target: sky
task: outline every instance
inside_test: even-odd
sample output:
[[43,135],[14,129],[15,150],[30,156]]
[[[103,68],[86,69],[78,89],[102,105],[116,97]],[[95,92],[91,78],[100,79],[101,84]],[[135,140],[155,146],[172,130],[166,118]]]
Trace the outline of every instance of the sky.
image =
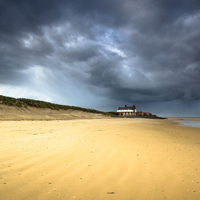
[[17,98],[29,98],[67,105],[72,105],[106,111],[116,111],[118,107],[126,105],[135,105],[138,111],[142,110],[162,116],[200,117],[200,0],[194,0],[83,0],[0,0],[0,94]]

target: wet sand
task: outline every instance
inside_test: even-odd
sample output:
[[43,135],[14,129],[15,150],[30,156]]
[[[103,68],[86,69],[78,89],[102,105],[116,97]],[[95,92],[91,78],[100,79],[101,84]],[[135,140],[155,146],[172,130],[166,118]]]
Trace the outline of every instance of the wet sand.
[[62,120],[48,121],[0,121],[0,199],[5,200],[53,200],[57,199],[64,200],[68,199],[97,200],[129,200],[157,200],[166,199],[175,200],[179,199],[196,200],[200,200],[200,128],[179,126],[174,120],[130,119],[122,119],[112,118],[107,119]]

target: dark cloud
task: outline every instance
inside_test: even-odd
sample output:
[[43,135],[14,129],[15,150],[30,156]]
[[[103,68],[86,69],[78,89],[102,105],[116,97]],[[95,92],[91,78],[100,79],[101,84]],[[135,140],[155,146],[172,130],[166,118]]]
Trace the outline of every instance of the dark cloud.
[[99,1],[87,0],[83,1],[77,0],[62,0],[58,1],[52,0],[25,0],[13,1],[0,0],[0,87],[0,93],[5,94],[6,89],[12,87],[22,95],[40,98],[46,99],[60,103],[76,105],[101,109],[107,109],[110,105],[115,106],[121,103],[144,103],[149,105],[158,102],[200,101],[200,58],[199,54],[200,48],[200,2],[196,0],[187,1],[183,0],[174,1],[152,0],[113,0],[109,1],[105,0]]

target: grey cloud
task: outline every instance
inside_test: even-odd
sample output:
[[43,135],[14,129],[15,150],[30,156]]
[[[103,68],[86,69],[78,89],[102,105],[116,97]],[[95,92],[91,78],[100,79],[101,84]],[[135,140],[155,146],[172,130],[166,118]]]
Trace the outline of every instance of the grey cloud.
[[[199,54],[200,48],[200,28],[199,24],[200,18],[200,2],[196,0],[187,1],[183,0],[174,1],[152,0],[135,1],[125,0],[98,1],[88,0],[84,1],[76,0],[47,0],[42,1],[36,0],[17,0],[0,1],[0,84],[9,85],[21,85],[26,84],[34,88],[33,75],[24,73],[38,67],[49,72],[49,76],[53,81],[60,80],[56,83],[51,83],[50,78],[41,80],[41,84],[49,83],[52,87],[46,87],[50,91],[57,92],[62,100],[68,93],[62,91],[61,87],[67,83],[66,89],[80,91],[77,95],[84,94],[98,96],[92,98],[106,98],[109,105],[111,100],[118,102],[147,102],[183,100],[200,100],[200,94],[200,58]],[[83,96],[83,104],[88,101]],[[72,99],[76,99],[76,94]]]

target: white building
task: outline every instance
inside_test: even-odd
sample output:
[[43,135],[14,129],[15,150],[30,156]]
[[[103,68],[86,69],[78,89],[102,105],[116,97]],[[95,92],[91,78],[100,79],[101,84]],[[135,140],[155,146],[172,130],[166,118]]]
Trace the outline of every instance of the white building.
[[125,104],[125,107],[119,107],[117,111],[119,114],[119,115],[126,116],[130,116],[133,115],[131,116],[136,116],[136,112],[137,112],[135,105],[131,106],[126,106]]

